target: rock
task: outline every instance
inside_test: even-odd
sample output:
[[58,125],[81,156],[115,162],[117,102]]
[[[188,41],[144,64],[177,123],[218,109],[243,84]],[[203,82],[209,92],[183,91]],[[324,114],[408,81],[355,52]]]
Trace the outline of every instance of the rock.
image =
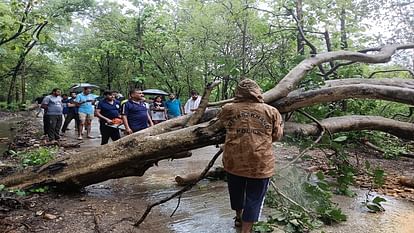
[[53,220],[57,218],[57,216],[55,215],[46,213],[46,214],[43,215],[43,218],[47,220]]
[[412,178],[408,177],[402,176],[401,177],[397,177],[399,178],[399,182],[400,184],[405,186],[414,188],[414,178],[410,177]]
[[35,215],[38,216],[40,216],[44,214],[44,211],[42,210],[38,211],[36,211]]
[[414,193],[414,189],[412,188],[404,188],[404,191]]
[[90,212],[83,212],[83,215],[86,215],[89,216],[93,214]]
[[80,199],[81,203],[82,202],[86,201],[86,199],[87,198],[83,197],[81,198]]

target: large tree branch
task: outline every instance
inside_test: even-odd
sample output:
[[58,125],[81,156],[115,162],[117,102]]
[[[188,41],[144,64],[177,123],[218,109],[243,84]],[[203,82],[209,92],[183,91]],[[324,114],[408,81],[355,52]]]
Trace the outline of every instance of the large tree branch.
[[[306,59],[300,63],[294,68],[273,88],[264,94],[265,102],[272,102],[277,100],[286,96],[293,90],[294,90],[299,83],[314,67],[329,61],[340,60],[346,60],[355,62],[372,63],[384,63],[390,61],[392,55],[398,50],[406,49],[410,49],[414,48],[414,43],[410,44],[402,45],[388,45],[381,48],[378,53],[372,54],[367,54],[359,52],[343,51],[328,52],[324,53],[318,54],[313,57]],[[378,47],[373,49],[370,49],[370,51],[377,51]]]
[[[342,132],[354,131],[358,130],[375,130],[384,132],[389,133],[398,137],[414,140],[414,124],[410,123],[402,122],[382,117],[376,116],[367,116],[353,115],[351,116],[334,117],[325,119],[320,122],[323,127],[333,133]],[[317,135],[321,132],[317,124],[303,124],[288,122],[286,122],[284,130],[285,134],[291,134],[307,136],[312,135]]]
[[392,86],[371,85],[363,84],[354,84],[352,85],[348,85],[328,87],[324,87],[316,90],[304,91],[296,91],[292,92],[286,97],[272,103],[281,113],[290,112],[300,108],[322,103],[332,102],[335,101],[352,98],[369,99],[380,99],[414,105],[414,89],[396,87]]
[[394,69],[390,70],[384,70],[376,71],[370,74],[368,78],[372,78],[375,74],[382,73],[398,72],[408,72],[413,78],[414,76],[414,71],[409,69]]

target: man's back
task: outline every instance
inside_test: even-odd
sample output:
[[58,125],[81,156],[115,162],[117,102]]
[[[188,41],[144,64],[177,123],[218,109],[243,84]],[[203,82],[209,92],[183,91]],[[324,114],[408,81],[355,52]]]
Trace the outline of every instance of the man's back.
[[254,178],[266,178],[273,174],[275,159],[273,155],[272,141],[279,139],[282,133],[281,124],[281,117],[277,109],[263,103],[241,102],[225,105],[219,115],[220,120],[226,129],[226,139],[225,143],[223,161],[226,165],[226,170],[236,175]]

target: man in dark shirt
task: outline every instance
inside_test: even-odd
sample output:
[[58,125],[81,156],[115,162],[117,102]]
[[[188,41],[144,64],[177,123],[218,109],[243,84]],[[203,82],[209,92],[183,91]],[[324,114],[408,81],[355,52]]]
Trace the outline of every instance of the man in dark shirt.
[[75,120],[75,124],[77,132],[78,133],[80,121],[78,113],[78,107],[76,103],[75,104],[76,93],[71,91],[69,100],[67,104],[68,109],[67,111],[67,115],[65,118],[65,120],[63,126],[61,130],[62,134],[65,134],[65,130],[66,131],[68,126],[73,119]]
[[138,131],[149,127],[154,125],[149,114],[146,103],[143,101],[145,100],[144,95],[141,90],[134,90],[130,91],[130,99],[124,104],[123,104],[121,113],[127,134],[131,134]]
[[104,95],[104,99],[99,102],[97,108],[95,112],[96,115],[99,119],[100,127],[100,131],[102,136],[101,141],[101,145],[107,144],[110,137],[114,141],[120,139],[120,133],[118,128],[115,128],[108,126],[113,124],[113,119],[120,118],[120,104],[115,98],[112,91],[105,91],[103,95]]

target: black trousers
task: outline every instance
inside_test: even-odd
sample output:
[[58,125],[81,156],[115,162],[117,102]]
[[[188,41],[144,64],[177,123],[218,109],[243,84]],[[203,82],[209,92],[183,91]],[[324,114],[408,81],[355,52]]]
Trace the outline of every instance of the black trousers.
[[119,139],[120,139],[120,133],[119,129],[111,127],[108,126],[101,122],[100,123],[101,143],[101,145],[107,144],[110,138],[113,140],[111,141],[115,141]]
[[269,178],[258,179],[243,177],[227,173],[228,183],[228,188],[230,196],[231,208],[234,210],[243,210],[242,220],[246,222],[255,222],[259,219],[265,196],[268,186],[269,182]]
[[47,114],[46,116],[46,112],[44,112],[43,117],[43,125],[44,135],[48,135],[49,127],[49,119]]
[[59,133],[62,125],[62,115],[49,115],[48,118],[49,126],[48,130],[48,134],[49,140],[56,140],[60,139]]
[[80,119],[79,120],[79,115],[75,113],[68,113],[65,119],[63,126],[61,130],[64,134],[65,132],[66,131],[68,126],[73,119],[75,120],[76,128],[79,129]]

